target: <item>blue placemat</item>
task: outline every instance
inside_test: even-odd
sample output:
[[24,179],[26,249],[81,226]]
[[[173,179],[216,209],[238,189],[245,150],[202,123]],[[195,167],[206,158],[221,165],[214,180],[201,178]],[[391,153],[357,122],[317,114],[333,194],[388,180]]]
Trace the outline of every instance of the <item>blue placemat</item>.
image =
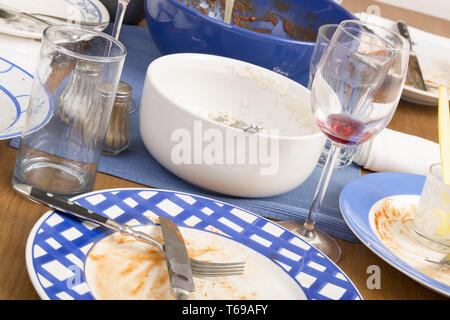
[[[309,178],[300,186],[294,190],[279,196],[256,199],[245,199],[220,195],[206,191],[180,179],[161,166],[153,158],[146,149],[139,135],[138,118],[138,111],[131,115],[132,135],[132,141],[128,149],[113,157],[103,156],[100,161],[97,171],[152,187],[186,192],[214,198],[243,208],[271,219],[304,221],[313,197],[321,172],[321,168],[317,167]],[[120,41],[126,46],[128,51],[121,79],[133,86],[133,99],[139,104],[147,68],[151,61],[160,56],[159,52],[146,28],[124,25],[121,30]],[[340,212],[338,200],[341,190],[347,183],[360,175],[360,166],[352,165],[335,171],[329,185],[317,223],[317,227],[334,236],[344,240],[357,241],[357,239],[348,227]],[[18,147],[18,139],[13,139],[10,145]],[[109,27],[106,32],[112,28]]]

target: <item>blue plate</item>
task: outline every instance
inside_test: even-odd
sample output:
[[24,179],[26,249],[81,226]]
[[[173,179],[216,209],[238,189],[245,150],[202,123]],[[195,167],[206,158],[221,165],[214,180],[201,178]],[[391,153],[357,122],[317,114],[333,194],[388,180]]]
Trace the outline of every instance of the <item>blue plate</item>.
[[[216,200],[189,194],[172,191],[153,189],[136,188],[132,189],[113,189],[94,192],[74,198],[76,202],[83,206],[114,219],[121,223],[146,224],[154,224],[148,216],[149,211],[156,216],[166,216],[180,226],[210,232],[211,228],[226,234],[231,239],[261,254],[281,272],[285,272],[303,292],[307,299],[361,299],[360,294],[350,280],[335,264],[316,249],[293,234],[270,221],[250,212]],[[90,249],[97,242],[109,234],[103,227],[97,227],[50,210],[40,218],[30,233],[26,248],[26,258],[28,273],[37,292],[42,299],[94,299],[84,273],[85,262]],[[73,277],[77,277],[77,285],[73,285]]]
[[[26,113],[28,106],[33,80],[33,76],[22,68],[0,56],[0,111],[1,115],[0,120],[0,140],[13,138],[21,135],[25,120]],[[46,124],[49,120],[53,109],[49,100],[40,102],[40,117],[36,122],[32,124],[34,128],[30,128],[29,132],[37,130]]]
[[436,280],[420,272],[399,258],[386,247],[373,230],[370,224],[369,212],[372,206],[378,201],[385,198],[398,195],[420,195],[425,181],[425,176],[402,173],[390,173],[385,172],[364,175],[352,181],[344,187],[340,195],[340,208],[344,218],[350,228],[357,237],[371,250],[381,258],[394,267],[416,281],[425,286],[446,296],[450,296],[450,286]]

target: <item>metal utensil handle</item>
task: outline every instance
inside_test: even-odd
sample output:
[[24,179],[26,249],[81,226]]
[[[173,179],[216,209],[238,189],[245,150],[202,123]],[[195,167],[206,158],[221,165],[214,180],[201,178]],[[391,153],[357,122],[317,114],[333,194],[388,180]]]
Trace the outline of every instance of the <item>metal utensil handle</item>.
[[397,24],[400,34],[406,38],[406,39],[410,41],[410,38],[407,26],[406,25],[403,21],[398,21]]
[[24,12],[17,12],[16,14],[26,17],[35,21],[37,21],[44,24],[48,26],[51,26],[52,24],[45,20]]
[[40,16],[48,18],[53,19],[66,23],[72,23],[72,24],[84,26],[89,27],[94,27],[103,26],[107,24],[107,22],[93,22],[79,21],[72,19],[65,18],[51,15],[40,13],[31,13],[28,15],[31,15],[36,18],[38,18],[35,16]]
[[96,213],[83,207],[72,201],[60,198],[51,193],[43,191],[39,189],[35,188],[31,188],[29,195],[30,196],[39,202],[60,211],[72,214],[80,218],[85,219],[104,225],[108,224],[108,218],[107,218]]
[[98,214],[88,209],[83,207],[72,201],[60,198],[51,193],[35,188],[31,188],[28,193],[29,196],[40,203],[62,212],[73,215],[83,220],[87,220],[101,225],[105,227],[119,232],[122,234],[130,235],[138,240],[157,246],[160,250],[164,252],[164,248],[162,244],[152,237],[142,232],[137,231],[126,225],[121,224],[113,220]]
[[409,60],[407,76],[407,80],[415,84],[418,88],[422,90],[427,91],[427,85],[425,84],[421,69],[419,63],[417,56],[413,50],[413,46],[409,31],[407,26],[405,22],[398,20],[397,23],[397,27],[401,35],[409,41],[410,45],[410,56]]

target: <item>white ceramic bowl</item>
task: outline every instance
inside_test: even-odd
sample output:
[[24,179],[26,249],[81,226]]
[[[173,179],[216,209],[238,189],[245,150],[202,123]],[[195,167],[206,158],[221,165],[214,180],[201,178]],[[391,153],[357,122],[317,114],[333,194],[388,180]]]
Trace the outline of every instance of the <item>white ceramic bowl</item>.
[[[317,164],[325,139],[315,124],[310,106],[309,90],[297,83],[272,71],[241,61],[211,55],[183,53],[163,56],[152,62],[147,71],[140,108],[140,133],[146,147],[158,162],[176,175],[198,186],[224,194],[243,197],[262,197],[278,195],[294,189],[306,180]],[[265,129],[257,133],[250,133],[213,120],[218,115],[230,119],[238,119],[248,124],[258,124]]]

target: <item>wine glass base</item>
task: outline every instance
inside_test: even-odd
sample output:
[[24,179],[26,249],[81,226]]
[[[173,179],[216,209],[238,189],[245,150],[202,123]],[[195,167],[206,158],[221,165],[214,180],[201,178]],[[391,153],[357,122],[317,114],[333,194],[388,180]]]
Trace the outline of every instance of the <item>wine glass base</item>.
[[331,237],[325,233],[319,230],[314,229],[314,237],[308,237],[304,235],[309,232],[306,230],[303,223],[296,222],[292,221],[277,221],[276,223],[288,230],[292,232],[319,250],[334,262],[338,262],[340,260],[342,252],[340,247],[336,241]]

